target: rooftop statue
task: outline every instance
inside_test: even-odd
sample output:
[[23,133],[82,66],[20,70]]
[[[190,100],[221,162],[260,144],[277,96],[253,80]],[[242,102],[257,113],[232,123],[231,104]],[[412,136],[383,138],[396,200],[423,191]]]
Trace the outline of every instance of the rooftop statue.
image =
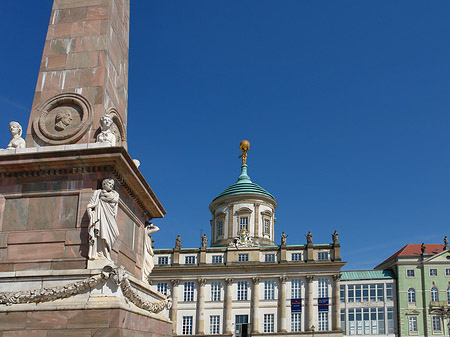
[[116,220],[119,198],[119,194],[113,190],[114,186],[114,179],[104,179],[102,183],[102,189],[96,190],[93,194],[87,206],[88,216],[89,214],[90,222],[88,229],[89,233],[89,259],[93,260],[105,257],[110,260],[110,252],[114,243],[119,235],[119,232]]
[[178,235],[176,239],[175,245],[175,249],[176,248],[180,249],[181,247],[181,240],[182,242],[180,235]]
[[110,129],[113,123],[113,119],[112,118],[109,114],[104,114],[100,119],[101,131],[97,136],[97,142],[100,143],[108,143],[112,146],[116,146],[116,137],[112,132]]
[[242,140],[240,144],[240,148],[242,152],[242,155],[238,157],[241,158],[242,158],[242,164],[246,164],[247,154],[248,151],[250,146],[250,142],[247,140]]
[[305,234],[305,236],[307,240],[307,244],[312,244],[312,234],[309,230],[306,236]]
[[21,126],[18,122],[12,121],[9,124],[9,128],[11,135],[12,139],[11,140],[7,147],[7,149],[18,149],[25,148],[26,146],[25,140],[21,137],[22,133],[22,128]]
[[204,234],[201,236],[202,240],[202,248],[206,248],[207,246],[208,239],[206,235],[207,234]]

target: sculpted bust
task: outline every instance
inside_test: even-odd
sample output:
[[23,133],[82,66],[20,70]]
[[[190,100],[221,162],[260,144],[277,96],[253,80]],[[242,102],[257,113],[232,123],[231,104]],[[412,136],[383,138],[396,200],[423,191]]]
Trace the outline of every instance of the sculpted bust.
[[119,194],[113,190],[114,184],[114,179],[104,179],[102,183],[102,189],[96,190],[93,194],[87,206],[87,211],[90,219],[90,223],[88,228],[89,234],[89,259],[93,260],[105,257],[110,260],[110,252],[114,243],[119,235],[119,232],[116,220],[119,198]]
[[10,142],[7,147],[7,149],[16,149],[25,148],[26,146],[25,140],[21,137],[22,133],[22,128],[20,124],[17,122],[13,121],[9,123],[9,128],[12,138]]
[[71,123],[73,119],[71,113],[68,111],[61,111],[60,113],[59,111],[55,117],[55,129],[58,131],[62,131],[66,129]]
[[101,130],[97,137],[97,142],[100,143],[108,143],[112,146],[116,146],[116,136],[112,133],[110,129],[113,123],[113,119],[112,118],[109,114],[105,114],[100,118]]

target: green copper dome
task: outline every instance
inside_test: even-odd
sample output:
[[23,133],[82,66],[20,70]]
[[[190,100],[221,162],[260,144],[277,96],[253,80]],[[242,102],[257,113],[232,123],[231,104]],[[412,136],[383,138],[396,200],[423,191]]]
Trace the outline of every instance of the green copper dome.
[[230,186],[224,191],[216,197],[213,201],[222,197],[233,195],[244,194],[257,194],[266,196],[271,198],[275,200],[275,198],[268,192],[264,189],[258,185],[252,182],[250,178],[247,174],[247,165],[242,163],[241,168],[241,173],[236,183]]

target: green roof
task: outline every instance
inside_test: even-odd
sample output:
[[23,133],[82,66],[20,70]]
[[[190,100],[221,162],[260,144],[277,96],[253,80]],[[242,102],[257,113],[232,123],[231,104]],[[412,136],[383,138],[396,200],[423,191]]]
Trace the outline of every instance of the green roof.
[[393,273],[389,270],[367,270],[363,271],[343,271],[341,274],[341,279],[342,281],[351,280],[361,280],[382,279],[393,279],[394,277]]
[[241,168],[241,174],[238,179],[236,183],[230,186],[224,191],[216,197],[213,201],[222,197],[233,195],[244,194],[257,194],[266,196],[271,198],[275,200],[275,198],[268,192],[264,189],[258,185],[252,182],[250,178],[247,174],[247,165],[242,163]]

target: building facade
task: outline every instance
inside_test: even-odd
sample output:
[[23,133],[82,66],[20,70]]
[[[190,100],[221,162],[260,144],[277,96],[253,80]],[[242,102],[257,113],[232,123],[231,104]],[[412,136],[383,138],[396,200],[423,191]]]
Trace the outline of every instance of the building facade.
[[274,245],[274,226],[277,203],[274,197],[260,186],[252,182],[247,174],[247,166],[244,159],[238,180],[212,201],[210,206],[211,216],[211,246],[208,247],[206,235],[202,239],[202,246],[198,248],[182,248],[178,237],[174,249],[155,249],[154,261],[155,265],[150,279],[154,289],[172,297],[171,318],[173,322],[174,335],[185,335],[262,336],[266,335],[285,336],[311,335],[318,333],[330,336],[342,336],[340,313],[340,269],[345,264],[340,257],[340,246],[337,233],[332,234],[332,244],[313,245],[311,232],[306,235],[306,244],[287,245],[287,236],[283,233],[280,245]]

